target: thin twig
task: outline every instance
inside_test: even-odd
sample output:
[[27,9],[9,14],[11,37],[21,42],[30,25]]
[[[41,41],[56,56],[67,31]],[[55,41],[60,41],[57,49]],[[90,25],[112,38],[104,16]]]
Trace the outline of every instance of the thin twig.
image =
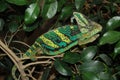
[[[46,58],[44,59],[49,58],[53,60],[54,60],[55,57],[63,57],[64,54],[59,54],[61,55],[51,56],[44,56],[34,57],[37,59],[43,59]],[[23,57],[25,58],[21,58],[21,60],[31,59],[29,58],[31,57]]]
[[4,53],[0,54],[0,58],[1,57],[7,56],[7,54],[2,54]]
[[18,28],[16,32],[14,32],[14,33],[11,37],[8,42],[8,46],[9,46],[11,42],[14,37],[21,29],[19,29],[23,26],[23,22]]
[[20,41],[11,41],[13,42],[22,44],[28,47],[31,47],[29,45],[24,42]]
[[15,47],[11,47],[11,49],[18,51],[18,53],[22,53],[22,51]]
[[77,65],[76,64],[74,65],[77,72],[78,74],[79,72]]
[[[3,53],[1,53],[0,56],[1,57],[9,56],[7,54]],[[16,55],[25,54],[21,52],[22,53],[16,53]]]
[[[18,49],[14,47],[11,47],[11,49],[13,49],[19,52],[20,53],[22,53],[21,50]],[[20,57],[22,57],[22,54],[20,54]]]
[[35,67],[33,67],[31,71],[33,73],[35,69]]
[[26,70],[30,73],[28,74],[26,75],[32,78],[32,80],[36,80],[32,75],[35,69],[35,67],[33,67],[32,70],[28,70],[30,69]]
[[17,57],[14,52],[9,49],[8,46],[6,46],[0,39],[0,47],[9,57],[14,63],[16,65],[22,76],[21,78],[24,80],[26,77],[26,75],[24,71],[22,65],[22,61],[21,63],[20,58]]
[[17,33],[19,31],[16,31],[10,38],[8,42],[8,46],[9,46],[12,40]]
[[33,75],[28,74],[27,75],[27,76],[32,78],[32,80],[38,80],[36,79],[32,76]]
[[48,64],[52,63],[52,61],[50,61],[46,60],[48,61],[43,61],[39,62],[41,61],[33,62],[29,63],[25,65],[23,65],[24,69],[32,65],[43,64],[47,63]]
[[5,45],[7,45],[7,41],[6,41],[8,33],[10,32],[8,30],[6,34],[5,33],[4,41]]

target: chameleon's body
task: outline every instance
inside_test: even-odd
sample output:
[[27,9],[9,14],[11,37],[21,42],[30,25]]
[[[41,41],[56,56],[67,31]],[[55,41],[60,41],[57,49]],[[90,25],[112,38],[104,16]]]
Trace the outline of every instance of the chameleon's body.
[[66,25],[66,26],[61,27],[54,30],[52,30],[40,36],[30,48],[26,53],[27,56],[29,56],[36,51],[37,51],[38,47],[39,48],[43,51],[43,53],[50,55],[55,55],[63,52],[67,50],[73,46],[78,44],[78,40],[80,36],[81,38],[81,34],[78,28],[79,27],[75,25],[73,26]]
[[76,25],[67,25],[62,27],[56,28],[58,29],[51,30],[37,38],[37,39],[33,45],[29,48],[25,54],[26,55],[30,57],[31,57],[35,56],[38,50],[41,51],[42,51],[43,54],[52,55],[56,55],[64,52],[72,47],[76,45],[80,45],[88,43],[93,41],[98,37],[97,33],[101,31],[102,27],[98,24],[92,21],[87,21],[87,20],[84,16],[79,13],[77,13],[75,12],[74,16],[78,24],[78,26]]
[[[24,55],[23,57],[26,56],[34,58],[35,54],[36,56],[39,51],[42,51],[42,54],[52,55],[56,55],[64,52],[77,45],[81,45],[86,44],[90,42],[92,42],[100,35],[96,34],[102,30],[102,29],[101,25],[98,24],[94,22],[87,19],[84,15],[80,13],[74,12],[73,14],[76,21],[77,21],[77,25],[68,25],[54,29],[55,30],[51,30],[37,38],[37,39],[34,44],[30,47]],[[13,68],[14,71],[12,71],[13,75],[14,79],[15,78],[15,68]]]

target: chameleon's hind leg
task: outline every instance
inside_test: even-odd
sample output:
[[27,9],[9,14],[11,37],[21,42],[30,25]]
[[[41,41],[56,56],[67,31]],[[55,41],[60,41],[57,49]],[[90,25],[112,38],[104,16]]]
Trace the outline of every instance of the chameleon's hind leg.
[[92,37],[88,39],[82,41],[80,40],[78,41],[78,45],[80,45],[80,46],[94,41],[94,39],[95,41],[98,36],[99,38],[99,34],[97,34]]

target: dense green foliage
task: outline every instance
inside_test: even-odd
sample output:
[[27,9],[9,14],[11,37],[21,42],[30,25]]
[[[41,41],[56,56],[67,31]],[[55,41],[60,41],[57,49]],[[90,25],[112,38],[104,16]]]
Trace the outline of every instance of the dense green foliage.
[[[9,47],[11,49],[18,55],[20,55],[16,53],[22,53],[26,51],[27,49],[25,46],[14,42],[16,41],[20,41],[30,45],[34,42],[36,38],[47,31],[64,25],[71,24],[70,20],[73,12],[80,12],[84,14],[90,18],[90,19],[95,21],[103,26],[103,29],[101,33],[100,32],[100,37],[95,41],[86,45],[82,46],[83,47],[75,46],[72,51],[72,49],[66,52],[64,56],[61,58],[55,58],[55,59],[51,65],[52,65],[52,67],[48,65],[46,66],[41,65],[37,66],[36,65],[38,71],[43,73],[41,80],[46,80],[54,78],[54,80],[119,80],[120,72],[120,57],[119,59],[120,51],[120,15],[119,17],[120,11],[120,0],[0,0],[0,39],[6,43]],[[13,80],[11,73],[12,66],[14,65],[10,58],[4,54],[2,50],[0,52],[0,76],[5,76],[7,80]],[[36,75],[37,77],[41,75]],[[82,48],[84,47],[85,49]]]

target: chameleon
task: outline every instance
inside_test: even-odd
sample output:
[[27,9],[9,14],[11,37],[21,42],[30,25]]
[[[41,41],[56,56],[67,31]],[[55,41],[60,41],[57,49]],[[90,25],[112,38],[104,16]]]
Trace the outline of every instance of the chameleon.
[[88,44],[86,43],[92,42],[100,35],[96,33],[100,32],[102,30],[102,26],[99,24],[86,18],[83,14],[77,12],[73,12],[73,15],[75,19],[76,20],[78,25],[66,25],[62,27],[57,28],[53,30],[51,30],[38,37],[34,43],[27,51],[25,54],[26,55],[30,57],[31,56],[37,55],[35,54],[38,52],[35,52],[39,49],[40,52],[41,50],[43,54],[52,55],[56,55],[64,52],[68,50],[74,46],[79,45]]
[[[73,18],[77,23],[77,25],[66,25],[49,31],[38,37],[32,46],[28,49],[24,55],[25,56],[29,57],[33,57],[40,51],[43,53],[41,54],[50,55],[57,55],[63,53],[73,47],[77,45],[81,46],[82,45],[92,42],[98,38],[99,34],[99,33],[102,29],[102,26],[99,24],[93,21],[92,21],[85,16],[81,13],[77,12],[73,12]],[[16,71],[12,71],[14,77],[15,72]],[[13,70],[15,70],[14,68]]]

